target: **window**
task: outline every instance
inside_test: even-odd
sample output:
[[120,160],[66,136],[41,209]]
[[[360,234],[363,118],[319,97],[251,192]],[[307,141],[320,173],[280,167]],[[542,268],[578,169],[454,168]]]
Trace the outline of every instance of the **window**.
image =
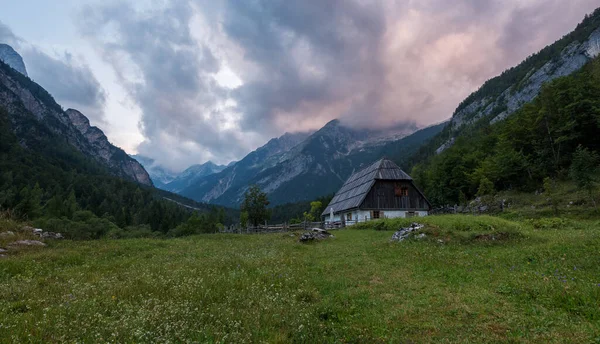
[[409,188],[405,186],[403,186],[399,184],[395,184],[394,187],[395,196],[397,197],[401,197],[408,196],[408,192]]
[[419,213],[417,212],[406,212],[406,217],[409,218],[414,217],[418,217],[419,215]]
[[352,213],[348,213],[346,217],[347,217],[347,221],[352,221]]
[[380,211],[372,211],[372,218],[375,219],[379,219],[380,217]]

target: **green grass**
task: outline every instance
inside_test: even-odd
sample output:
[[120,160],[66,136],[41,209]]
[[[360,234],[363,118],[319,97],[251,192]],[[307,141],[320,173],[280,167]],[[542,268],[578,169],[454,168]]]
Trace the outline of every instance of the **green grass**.
[[[555,229],[490,217],[440,216],[418,219],[427,223],[427,239],[390,243],[391,231],[350,229],[335,232],[335,239],[307,245],[297,244],[297,237],[281,234],[247,236],[237,235],[209,235],[170,240],[142,239],[50,243],[49,247],[22,252],[0,261],[0,342],[365,342],[572,342],[600,342],[600,223],[581,221],[574,227]],[[491,243],[487,234],[504,232],[513,233]],[[394,229],[401,221],[390,221],[384,228]]]

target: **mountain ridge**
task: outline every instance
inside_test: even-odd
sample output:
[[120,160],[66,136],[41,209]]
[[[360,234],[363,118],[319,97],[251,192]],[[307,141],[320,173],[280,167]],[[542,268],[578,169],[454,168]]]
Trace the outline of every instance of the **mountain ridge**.
[[0,61],[2,61],[17,71],[26,76],[28,76],[27,70],[23,59],[9,44],[0,43]]
[[102,131],[95,127],[91,127],[87,118],[77,110],[63,111],[62,108],[46,90],[23,74],[4,63],[0,60],[0,106],[5,107],[10,114],[10,118],[16,134],[23,135],[25,117],[23,113],[22,108],[32,114],[36,119],[50,130],[64,137],[68,143],[81,152],[91,157],[108,168],[114,175],[146,185],[152,186],[152,182],[144,169],[138,162],[131,158],[121,149],[110,144]]
[[[269,196],[272,205],[309,200],[334,192],[354,170],[377,159],[385,152],[389,152],[392,146],[403,140],[397,137],[409,137],[405,135],[413,132],[412,126],[399,130],[387,140],[381,140],[381,132],[356,129],[345,126],[340,120],[332,120],[320,129],[313,133],[296,136],[290,133],[271,140],[264,146],[249,154],[233,166],[213,175],[209,176],[181,192],[184,196],[200,201],[235,207],[239,206],[248,187],[253,184],[259,185]],[[397,151],[412,150],[416,149],[416,145],[412,143],[406,147],[396,146]],[[431,134],[437,134],[446,124],[435,127]],[[284,145],[285,139],[294,136],[294,140]],[[427,139],[431,133],[426,131],[426,136],[417,142]]]
[[488,121],[494,123],[505,119],[524,105],[535,99],[540,92],[544,84],[563,76],[569,75],[579,70],[589,61],[600,54],[600,9],[596,9],[592,15],[586,16],[582,22],[571,32],[526,59],[517,65],[505,71],[500,75],[488,80],[478,89],[461,102],[453,114],[448,130],[444,133],[446,139],[435,151],[437,155],[453,145],[454,141],[464,128],[471,126],[480,120]]

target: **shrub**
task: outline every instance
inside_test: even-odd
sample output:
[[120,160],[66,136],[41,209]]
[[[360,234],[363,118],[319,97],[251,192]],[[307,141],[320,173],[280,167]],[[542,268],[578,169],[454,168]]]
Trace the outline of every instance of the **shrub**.
[[571,225],[570,221],[560,218],[553,217],[555,218],[549,218],[529,219],[525,221],[535,229],[542,230],[554,229],[554,230],[558,229],[562,229],[566,228]]

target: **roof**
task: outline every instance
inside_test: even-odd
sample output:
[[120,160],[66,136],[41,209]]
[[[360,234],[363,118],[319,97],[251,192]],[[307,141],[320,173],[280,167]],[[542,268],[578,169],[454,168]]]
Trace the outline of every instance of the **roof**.
[[411,177],[403,171],[394,163],[386,158],[382,158],[371,165],[351,175],[341,188],[335,195],[321,215],[326,215],[330,213],[332,207],[335,213],[359,207],[375,182],[377,180],[405,180],[412,181]]

